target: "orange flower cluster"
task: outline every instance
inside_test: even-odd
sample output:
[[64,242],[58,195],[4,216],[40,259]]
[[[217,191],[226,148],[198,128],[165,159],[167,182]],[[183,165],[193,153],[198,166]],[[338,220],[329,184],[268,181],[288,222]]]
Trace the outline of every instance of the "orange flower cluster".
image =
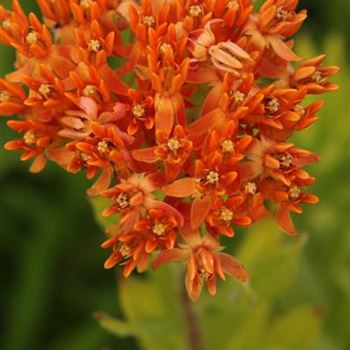
[[295,133],[308,127],[318,119],[317,114],[323,104],[321,100],[307,105],[304,100],[308,95],[334,91],[339,87],[328,79],[339,71],[337,67],[323,65],[324,55],[307,60],[300,59],[293,51],[292,37],[299,29],[307,16],[306,10],[297,11],[298,0],[268,0],[258,9],[254,9],[252,0],[36,0],[44,16],[41,21],[33,12],[26,16],[17,0],[13,0],[12,11],[0,7],[0,40],[17,50],[16,70],[1,80],[0,111],[3,116],[20,115],[20,120],[9,120],[8,126],[20,134],[20,138],[6,143],[5,149],[22,151],[21,161],[32,159],[31,172],[41,172],[49,158],[73,174],[84,170],[89,179],[98,178],[88,191],[89,195],[108,198],[111,204],[101,215],[115,217],[115,224],[107,229],[110,237],[101,247],[114,249],[105,264],[106,269],[121,264],[126,277],[136,268],[142,273],[153,259],[153,267],[176,261],[185,261],[187,265],[186,286],[191,299],[198,300],[202,287],[206,283],[210,294],[215,294],[217,279],[225,280],[225,273],[245,282],[249,275],[242,265],[230,255],[222,253],[222,237],[235,237],[235,227],[246,228],[269,214],[274,215],[281,228],[291,235],[297,234],[289,213],[302,213],[302,204],[314,204],[319,199],[306,191],[315,180],[303,167],[319,160],[317,155],[297,147],[287,140]]

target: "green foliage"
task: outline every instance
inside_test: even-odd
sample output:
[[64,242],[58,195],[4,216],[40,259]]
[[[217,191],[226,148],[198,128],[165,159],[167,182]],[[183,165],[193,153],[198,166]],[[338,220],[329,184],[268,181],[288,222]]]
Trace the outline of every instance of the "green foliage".
[[265,349],[279,349],[292,350],[296,349],[301,350],[307,350],[311,348],[317,335],[318,335],[320,322],[320,316],[314,307],[308,307],[302,306],[291,310],[291,311],[274,321],[268,331],[267,337],[269,346]]
[[144,278],[133,277],[120,281],[120,300],[122,308],[127,319],[127,321],[112,318],[105,314],[99,315],[98,319],[103,328],[116,335],[121,336],[126,336],[133,335],[137,337],[143,350],[161,350],[165,349],[174,350],[186,348],[185,337],[185,330],[181,313],[181,308],[179,304],[177,278],[175,269],[167,268]]
[[91,205],[93,205],[96,222],[102,227],[108,227],[108,226],[116,224],[119,220],[119,215],[115,215],[108,217],[104,217],[102,214],[103,210],[110,206],[112,204],[111,203],[110,199],[101,197],[92,197],[94,198],[90,198]]
[[246,264],[248,269],[255,277],[252,283],[252,288],[259,298],[272,298],[282,293],[288,288],[296,273],[299,256],[305,240],[303,236],[286,241],[285,237],[281,235],[277,228],[264,222],[263,226],[259,226],[248,234],[239,253],[238,258]]
[[[350,335],[346,327],[348,316],[350,312],[350,299],[349,286],[350,274],[349,265],[350,251],[349,239],[350,235],[349,212],[350,185],[349,181],[350,161],[350,145],[349,141],[350,127],[348,120],[350,113],[350,72],[348,62],[345,55],[344,43],[341,36],[333,34],[326,39],[322,50],[328,54],[328,63],[340,65],[342,72],[334,79],[342,88],[336,93],[321,97],[325,102],[325,108],[320,114],[320,121],[312,128],[299,136],[295,141],[306,148],[314,150],[321,155],[321,162],[312,168],[312,173],[318,180],[313,191],[319,195],[321,200],[320,204],[309,209],[297,220],[298,227],[307,228],[310,232],[309,242],[304,253],[298,278],[295,283],[296,287],[302,287],[299,293],[292,297],[295,301],[302,302],[312,301],[322,306],[325,312],[324,335],[317,345],[321,349],[345,349],[350,347]],[[316,50],[312,41],[305,36],[299,42],[301,51],[306,55],[316,55]]]

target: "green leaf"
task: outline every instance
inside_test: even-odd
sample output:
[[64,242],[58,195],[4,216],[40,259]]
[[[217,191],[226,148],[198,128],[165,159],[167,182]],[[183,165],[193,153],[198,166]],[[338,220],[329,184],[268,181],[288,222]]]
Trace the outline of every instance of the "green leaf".
[[281,239],[281,234],[279,230],[273,220],[269,219],[255,225],[252,229],[251,229],[245,233],[246,236],[242,245],[239,250],[238,255],[239,260],[244,264],[248,266],[254,266],[259,264],[265,257],[274,252],[276,247],[279,243]]
[[134,324],[130,322],[121,320],[114,318],[103,312],[96,312],[94,315],[95,319],[98,321],[102,328],[115,335],[123,337],[128,336],[138,336],[144,332],[145,330],[149,328],[149,324]]
[[284,350],[310,350],[315,341],[320,329],[320,315],[314,307],[304,306],[295,309],[286,314],[275,321],[270,328],[268,336],[268,345],[267,350],[278,349],[280,348]]
[[290,237],[281,232],[272,221],[268,220],[255,227],[253,231],[248,234],[238,255],[240,261],[247,266],[251,276],[250,283],[253,292],[258,298],[273,298],[288,288],[294,279],[296,275],[299,257],[305,241],[305,236],[294,237]]
[[112,204],[111,203],[110,199],[102,197],[91,197],[89,198],[95,217],[97,222],[100,226],[101,228],[105,229],[110,226],[118,223],[120,219],[120,215],[119,214],[115,214],[111,216],[107,217],[103,217],[102,214],[103,210],[110,206]]
[[50,343],[48,347],[45,347],[45,350],[93,350],[100,349],[106,341],[106,334],[103,329],[96,326],[96,323],[92,322],[81,322],[65,331],[60,335],[62,336],[50,340]]
[[251,350],[262,349],[264,342],[266,330],[268,327],[268,322],[270,310],[270,305],[266,303],[259,303],[261,304],[254,305],[246,309],[246,313],[239,322],[232,327],[232,333],[231,337],[227,339],[227,346],[224,348],[227,350]]
[[184,323],[182,318],[179,294],[179,290],[177,282],[177,270],[173,269],[173,266],[166,266],[161,268],[155,273],[150,274],[144,278],[139,278],[135,276],[120,281],[119,285],[120,291],[120,301],[127,320],[133,327],[133,331],[139,333],[139,340],[142,349],[149,350],[171,350],[186,349],[186,341]]

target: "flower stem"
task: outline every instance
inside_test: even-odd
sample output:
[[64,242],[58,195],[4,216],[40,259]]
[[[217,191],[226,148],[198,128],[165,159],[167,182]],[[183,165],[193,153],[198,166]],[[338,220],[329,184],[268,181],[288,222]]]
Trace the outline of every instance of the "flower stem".
[[184,282],[185,272],[181,270],[180,274],[180,302],[182,309],[185,322],[185,326],[187,334],[189,349],[192,350],[202,350],[204,349],[202,341],[202,337],[199,325],[197,316],[193,308],[192,303],[189,298],[187,292]]

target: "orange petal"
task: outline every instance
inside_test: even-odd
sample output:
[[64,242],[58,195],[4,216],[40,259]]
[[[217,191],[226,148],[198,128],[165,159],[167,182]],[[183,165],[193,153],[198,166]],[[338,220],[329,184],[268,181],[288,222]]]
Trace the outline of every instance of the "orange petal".
[[123,273],[124,277],[129,277],[133,270],[136,268],[137,262],[133,260],[130,260],[124,267]]
[[147,240],[145,247],[146,254],[147,253],[151,253],[156,249],[157,245],[157,239],[156,241],[155,237],[151,237],[151,238]]
[[168,137],[172,130],[174,123],[175,117],[175,113],[171,98],[163,96],[159,94],[156,94],[155,99],[155,109],[156,107],[155,115],[155,119],[156,131],[164,132]]
[[73,159],[75,156],[75,152],[68,151],[68,150],[62,147],[60,148],[52,149],[48,150],[47,155],[49,159],[54,161],[60,165],[60,166],[65,167],[70,163],[71,163]]
[[177,180],[171,184],[163,187],[163,191],[169,196],[178,198],[182,198],[187,197],[193,195],[197,192],[196,182],[195,178],[189,177],[188,177]]
[[289,62],[292,61],[299,61],[300,57],[295,54],[290,48],[282,39],[277,36],[268,36],[267,38],[273,49],[278,56],[285,60]]
[[181,171],[182,167],[182,163],[176,164],[170,163],[172,162],[165,161],[164,165],[165,175],[168,182],[173,181],[178,175]]
[[158,157],[154,152],[157,147],[157,146],[153,147],[152,147],[144,149],[140,149],[134,150],[131,152],[134,159],[141,162],[149,163],[153,163],[160,159]]
[[118,237],[112,237],[108,239],[101,244],[101,248],[106,249],[114,247],[118,241]]
[[221,95],[222,83],[218,82],[210,91],[207,95],[203,103],[202,107],[201,114],[205,114],[218,107]]
[[112,172],[110,168],[106,169],[104,169],[101,174],[97,181],[96,181],[92,187],[87,190],[88,195],[92,196],[96,196],[102,192],[103,191],[107,189],[110,184],[111,180],[111,176]]
[[140,259],[137,266],[137,271],[141,273],[145,271],[147,269],[149,260],[150,260],[150,255],[148,254],[144,254]]
[[107,269],[113,268],[116,265],[121,261],[121,254],[116,250],[111,254],[105,262],[104,264],[104,268]]
[[273,157],[269,155],[266,155],[264,158],[264,165],[269,168],[274,169],[279,169],[280,165],[279,161]]
[[237,217],[234,219],[234,223],[237,225],[242,226],[249,226],[252,222],[252,221],[248,216],[245,216],[241,217]]
[[190,133],[200,132],[204,132],[208,130],[208,129],[212,129],[220,127],[225,125],[227,121],[227,118],[225,114],[221,109],[217,108],[213,110],[206,114],[201,116],[198,120],[191,124],[188,129]]
[[245,281],[249,280],[249,276],[247,271],[246,270],[238,261],[228,254],[220,253],[218,256],[222,266],[223,271],[233,277],[245,282]]
[[189,275],[187,272],[186,276],[185,281],[186,288],[189,296],[192,301],[197,301],[199,298],[202,288],[203,284],[202,280],[197,279],[193,280],[192,281],[189,277]]
[[35,173],[37,173],[43,170],[46,164],[47,160],[47,159],[44,154],[40,154],[40,155],[36,157],[32,163],[30,168],[30,172]]
[[297,69],[293,76],[294,79],[298,81],[303,80],[309,78],[315,73],[316,69],[316,67],[310,66],[305,66]]
[[157,257],[152,264],[152,268],[155,269],[159,267],[159,266],[163,264],[175,262],[180,261],[185,259],[187,254],[184,250],[177,248],[173,248],[173,249],[162,251],[160,253]]
[[211,207],[211,199],[208,195],[207,197],[201,198],[196,198],[193,202],[191,208],[191,228],[194,230],[198,228],[203,223],[205,219],[208,214]]
[[17,114],[21,112],[24,108],[23,104],[20,104],[15,102],[9,101],[5,101],[7,102],[2,102],[0,105],[0,115],[7,116],[9,116]]
[[305,196],[303,202],[307,204],[315,204],[319,203],[319,198],[316,196],[312,194],[305,194]]
[[231,227],[229,226],[227,226],[221,225],[217,227],[219,233],[222,235],[229,237],[233,237],[235,234],[235,233]]
[[96,118],[97,114],[97,105],[95,101],[91,98],[87,97],[81,97],[80,100],[79,104],[80,108],[84,110],[88,116],[93,117],[91,118]]
[[296,235],[297,233],[291,218],[290,213],[289,211],[283,208],[280,208],[277,213],[276,216],[277,222],[282,230],[291,235]]
[[214,272],[214,259],[212,253],[208,251],[210,250],[204,249],[205,250],[201,251],[201,258],[203,265],[205,269],[208,273],[213,274]]
[[144,207],[148,209],[161,209],[164,213],[166,215],[175,217],[176,220],[179,225],[179,226],[183,226],[184,222],[184,218],[183,217],[178,210],[177,211],[174,207],[167,203],[146,197],[144,203]]
[[216,280],[215,278],[211,278],[207,280],[207,285],[209,294],[212,296],[214,296],[216,293]]
[[4,146],[5,149],[8,150],[16,150],[21,149],[23,148],[23,144],[22,140],[11,140],[13,141],[8,141]]
[[237,172],[233,171],[225,173],[222,177],[227,184],[229,185],[233,183],[236,179],[238,175]]

